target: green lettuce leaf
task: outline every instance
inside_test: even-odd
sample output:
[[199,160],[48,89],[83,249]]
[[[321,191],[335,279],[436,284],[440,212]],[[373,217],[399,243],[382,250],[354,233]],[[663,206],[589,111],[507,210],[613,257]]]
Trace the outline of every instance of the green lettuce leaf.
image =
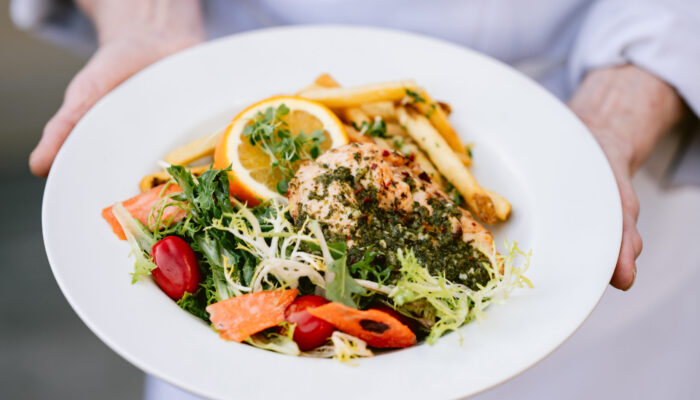
[[126,237],[128,243],[132,250],[131,254],[134,256],[135,260],[134,272],[132,274],[132,283],[136,283],[140,279],[149,275],[152,270],[156,268],[150,256],[150,252],[156,241],[148,229],[138,220],[132,217],[121,203],[116,203],[112,208],[115,217],[122,228]]
[[204,320],[205,321],[209,322],[209,314],[206,310],[207,303],[207,299],[205,295],[203,295],[203,289],[199,288],[194,294],[186,292],[182,298],[177,301],[178,306],[179,306],[184,310]]
[[332,280],[327,284],[326,291],[326,298],[332,301],[341,303],[350,307],[359,308],[352,295],[362,295],[366,294],[365,289],[360,286],[350,274],[347,264],[347,254],[344,242],[342,245],[333,244],[333,248],[336,250],[337,254],[343,254],[337,259],[334,254],[334,260],[328,267],[328,273],[333,275]]

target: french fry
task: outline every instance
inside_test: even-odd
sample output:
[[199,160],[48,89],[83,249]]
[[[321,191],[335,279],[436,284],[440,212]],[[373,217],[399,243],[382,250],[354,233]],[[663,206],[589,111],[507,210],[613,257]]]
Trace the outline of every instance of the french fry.
[[396,120],[396,112],[394,102],[390,101],[382,101],[376,102],[363,104],[359,107],[362,111],[366,113],[369,117],[373,119],[377,116],[381,118],[385,121],[392,121]]
[[451,106],[447,103],[441,101],[437,101],[438,106],[442,109],[446,116],[448,116],[451,114],[452,110]]
[[339,114],[342,120],[354,126],[361,127],[363,123],[370,123],[370,117],[363,111],[359,108],[345,108],[340,111]]
[[336,87],[340,86],[329,74],[325,73],[318,76],[315,81],[298,92],[297,91],[297,95],[301,95],[303,92],[313,90],[327,88]]
[[[139,184],[139,188],[142,193],[147,191],[158,185],[168,182],[172,177],[165,171],[161,171],[155,173],[144,176],[141,180]],[[208,166],[200,166],[196,167],[188,168],[186,169],[196,176],[200,175],[210,167]]]
[[493,201],[497,217],[502,221],[504,221],[508,219],[512,210],[511,204],[502,196],[497,193],[490,190],[486,188],[486,191]]
[[[346,132],[348,135],[351,142],[367,142],[371,143],[374,141],[370,138],[365,136],[354,128],[355,126],[359,127],[364,122],[368,123],[371,121],[369,116],[359,108],[354,107],[352,108],[346,108],[336,112],[345,122],[353,126],[346,125]],[[327,88],[340,87],[339,83],[333,79],[329,74],[321,74],[310,87],[314,86],[317,88]]]
[[350,141],[351,142],[355,142],[374,143],[374,141],[369,137],[362,134],[358,131],[352,126],[348,125],[345,125],[345,129],[347,134]]
[[[384,120],[396,120],[395,106],[392,101],[381,101],[372,103],[362,104],[358,107],[340,109],[335,112],[347,123],[353,123],[357,126],[361,126],[363,122],[369,123],[378,116]],[[328,74],[323,73],[311,85],[299,92],[301,94],[309,90],[323,88],[337,88],[341,87],[339,83]]]
[[400,106],[397,113],[400,123],[406,127],[409,134],[425,152],[438,170],[459,192],[463,196],[469,207],[482,222],[489,223],[495,223],[499,221],[499,216],[496,210],[496,205],[487,191],[483,189],[469,171],[450,148],[444,137],[437,131],[426,117]]
[[[343,89],[329,74],[322,74],[310,85],[298,93],[300,96],[316,100],[336,109],[340,117],[347,123],[359,126],[378,117],[386,121],[393,121],[398,118],[401,123],[387,122],[387,135],[393,137],[411,137],[421,145],[420,137],[427,141],[432,140],[440,145],[438,138],[442,138],[442,147],[453,149],[447,154],[421,146],[425,153],[414,143],[409,141],[404,143],[401,149],[396,148],[393,141],[382,138],[370,138],[361,134],[352,126],[346,125],[346,131],[352,142],[373,142],[385,148],[414,154],[415,161],[439,186],[444,186],[441,174],[456,187],[480,220],[489,223],[507,220],[511,211],[511,205],[506,199],[494,192],[481,187],[466,167],[472,164],[466,148],[446,117],[452,112],[448,103],[435,102],[425,90],[417,87],[413,81],[388,82]],[[411,106],[427,117],[414,114],[404,108],[397,108],[393,102],[406,98],[406,89],[417,91],[425,101],[412,103]],[[454,161],[455,157],[462,165],[458,167]]]
[[193,141],[176,149],[165,157],[164,159],[167,163],[175,165],[185,165],[204,157],[213,155],[216,146],[220,140],[223,133],[223,131],[210,135]]
[[325,74],[322,74],[318,77],[317,78],[314,83],[319,86],[322,87],[338,87],[340,86],[338,82],[328,74],[324,73]]
[[299,93],[300,96],[309,99],[318,101],[332,108],[339,108],[358,107],[362,104],[383,101],[390,101],[392,102],[400,100],[406,95],[406,89],[414,90],[418,89],[414,81],[401,81],[387,82],[351,87],[324,88],[305,90]]
[[439,104],[433,100],[425,90],[419,89],[418,93],[425,101],[411,103],[411,106],[416,108],[419,112],[426,116],[447,142],[452,149],[466,166],[471,166],[471,159],[464,145],[456,132],[447,119],[447,114]]
[[[366,113],[357,108],[352,108],[348,109],[344,109],[336,110],[335,113],[344,120],[344,122],[360,126],[364,122],[369,122],[370,120]],[[331,88],[339,88],[340,84],[328,74],[324,73],[316,78],[314,82],[306,88],[299,92],[299,95],[305,91],[316,89]]]
[[408,135],[406,131],[400,124],[393,122],[387,122],[386,125],[387,136],[398,137],[408,137]]

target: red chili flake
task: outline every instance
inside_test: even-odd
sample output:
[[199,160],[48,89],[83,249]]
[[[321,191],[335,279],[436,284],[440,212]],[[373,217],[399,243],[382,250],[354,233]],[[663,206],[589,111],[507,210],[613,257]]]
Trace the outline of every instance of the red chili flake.
[[391,153],[387,150],[385,150],[382,152],[382,156],[385,157],[389,156],[390,154]]
[[471,225],[475,227],[478,225],[474,222],[472,222]]
[[409,155],[409,159],[412,161],[416,160],[415,159],[415,155],[416,154],[412,153]]
[[402,174],[403,176],[408,178],[409,177],[409,173],[405,171],[403,171]]
[[374,164],[371,164],[371,169],[373,170],[377,168],[377,164],[376,163],[372,163]]
[[363,203],[367,203],[371,201],[371,198],[368,196],[363,199]]
[[468,259],[468,260],[472,261],[470,260],[474,260],[474,257],[473,256],[469,256]]
[[443,233],[444,232],[446,231],[446,227],[443,226],[441,229]]

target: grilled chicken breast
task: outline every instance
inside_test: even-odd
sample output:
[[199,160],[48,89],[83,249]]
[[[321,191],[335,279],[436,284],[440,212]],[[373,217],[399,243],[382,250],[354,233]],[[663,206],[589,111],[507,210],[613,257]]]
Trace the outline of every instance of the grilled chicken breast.
[[352,143],[329,151],[315,160],[300,167],[290,184],[288,193],[291,215],[296,220],[307,217],[317,220],[332,240],[346,240],[349,250],[350,262],[356,261],[369,251],[380,254],[376,262],[387,264],[395,263],[394,254],[398,248],[415,250],[417,257],[429,267],[432,272],[444,273],[447,278],[467,284],[484,283],[489,280],[482,266],[494,253],[493,237],[490,232],[475,220],[468,211],[459,207],[409,158],[396,152],[382,149],[372,143]]

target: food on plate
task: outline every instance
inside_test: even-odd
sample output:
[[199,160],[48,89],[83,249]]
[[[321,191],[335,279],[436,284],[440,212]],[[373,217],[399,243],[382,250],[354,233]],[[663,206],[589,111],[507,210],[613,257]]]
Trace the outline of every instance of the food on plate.
[[203,137],[192,142],[186,144],[174,150],[163,158],[166,163],[177,165],[186,165],[203,157],[213,155],[217,144],[220,142],[223,132],[217,132],[217,133]]
[[[435,101],[413,81],[398,81],[343,88],[326,73],[295,96],[278,96],[257,102],[239,113],[222,133],[200,138],[173,151],[161,164],[166,170],[147,175],[139,184],[142,193],[104,209],[102,215],[119,238],[127,241],[135,258],[134,282],[150,276],[159,288],[185,310],[212,325],[221,338],[288,355],[335,358],[342,361],[371,356],[383,349],[410,347],[423,340],[430,343],[474,319],[481,319],[490,303],[503,301],[515,287],[532,286],[525,276],[530,256],[511,244],[500,254],[488,229],[479,222],[494,223],[508,220],[512,206],[503,196],[482,187],[470,173],[471,157],[447,119],[451,106]],[[516,263],[517,256],[525,257],[525,263]]]
[[323,297],[316,295],[307,295],[296,298],[293,303],[288,306],[285,312],[286,321],[295,325],[294,331],[292,339],[296,342],[301,351],[307,351],[312,350],[326,343],[333,333],[335,329],[331,324],[323,320],[312,315],[309,311],[310,308],[315,308],[330,302]]
[[231,165],[231,190],[234,195],[251,205],[286,193],[288,183],[301,163],[307,160],[313,159],[329,148],[340,146],[348,142],[347,135],[341,122],[331,110],[320,104],[303,98],[290,96],[278,96],[256,103],[239,113],[229,125],[215,151],[214,165],[218,168],[226,168]]
[[[128,216],[135,218],[143,225],[148,227],[152,230],[156,230],[159,228],[154,225],[157,219],[162,224],[176,222],[185,216],[185,211],[176,207],[164,207],[156,210],[154,206],[161,203],[166,204],[169,200],[169,194],[178,193],[182,190],[177,185],[167,184],[161,184],[120,203],[120,206],[126,209]],[[102,216],[110,225],[117,236],[122,240],[126,239],[122,224],[117,219],[114,213],[114,206],[109,206],[102,210]]]
[[[159,171],[154,173],[144,176],[139,183],[139,188],[142,193],[149,191],[155,187],[163,185],[172,179],[171,178],[167,171]],[[209,169],[208,165],[205,166],[189,167],[186,169],[194,175],[194,176],[198,176],[205,171]]]
[[397,348],[410,347],[416,343],[416,336],[407,326],[398,319],[387,313],[376,309],[358,310],[340,303],[333,302],[307,310],[311,315],[327,322],[344,332],[362,340],[370,346],[378,348]]
[[195,255],[191,248],[184,240],[177,236],[167,236],[154,244],[151,249],[151,255],[156,266],[150,273],[156,283],[167,295],[176,300],[181,299],[187,293],[193,293],[197,291],[201,282],[201,274],[199,264]]
[[392,101],[378,101],[376,102],[362,104],[359,108],[361,110],[371,119],[374,120],[378,117],[385,121],[396,121],[396,107]]
[[411,91],[417,88],[415,82],[407,80],[405,81],[399,81],[379,83],[346,88],[338,87],[324,87],[307,89],[300,92],[298,96],[316,101],[332,108],[351,107],[357,107],[367,103],[383,101],[401,101],[406,95],[407,91]]
[[[446,140],[437,131],[426,117],[410,110],[400,108],[398,112],[399,120],[406,128],[412,138],[421,145],[439,172],[451,182],[480,220],[490,223],[506,220],[510,214],[510,203],[497,209],[501,211],[500,215],[496,212],[497,208],[492,197],[479,184],[469,171],[454,153],[443,151],[447,146]],[[499,195],[496,200],[505,200]]]
[[242,342],[254,334],[269,328],[275,327],[284,321],[286,308],[293,302],[299,292],[295,289],[286,290],[263,291],[245,294],[227,299],[210,305],[206,308],[213,326],[220,334],[222,338],[238,342]]
[[434,127],[442,136],[459,159],[467,166],[471,166],[471,158],[467,148],[463,145],[456,132],[447,119],[447,113],[443,110],[450,107],[441,106],[440,103],[434,101],[427,92],[423,90],[411,93],[411,97],[410,105],[427,118]]
[[[332,241],[346,241],[348,258],[352,261],[362,259],[365,253],[377,248],[387,253],[386,257],[374,261],[375,266],[390,271],[391,267],[398,264],[397,251],[409,247],[432,273],[444,275],[449,281],[461,283],[473,289],[486,284],[490,278],[487,268],[483,266],[494,252],[492,235],[465,210],[459,208],[434,184],[427,174],[408,158],[394,151],[384,150],[373,144],[353,143],[327,152],[314,161],[301,166],[290,186],[288,195],[291,215],[297,222],[311,218],[320,224],[326,239]],[[389,271],[386,281],[391,282],[394,278]]]

